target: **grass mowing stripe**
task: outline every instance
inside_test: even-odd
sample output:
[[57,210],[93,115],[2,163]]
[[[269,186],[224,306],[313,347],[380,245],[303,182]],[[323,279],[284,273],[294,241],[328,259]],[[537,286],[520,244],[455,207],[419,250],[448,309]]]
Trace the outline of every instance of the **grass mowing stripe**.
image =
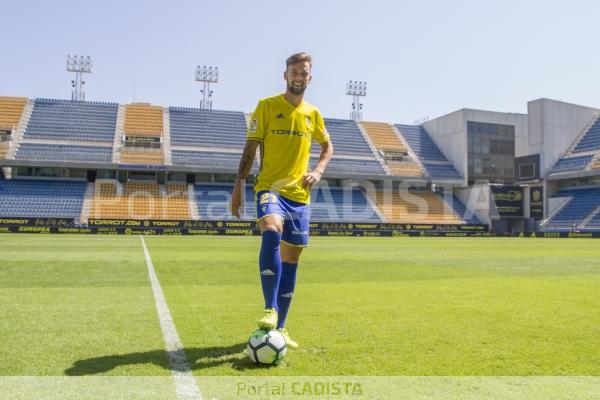
[[176,387],[178,398],[195,399],[201,400],[202,398],[200,391],[192,374],[191,367],[188,361],[168,307],[164,293],[159,282],[143,236],[140,236],[155,300],[157,310],[169,360]]

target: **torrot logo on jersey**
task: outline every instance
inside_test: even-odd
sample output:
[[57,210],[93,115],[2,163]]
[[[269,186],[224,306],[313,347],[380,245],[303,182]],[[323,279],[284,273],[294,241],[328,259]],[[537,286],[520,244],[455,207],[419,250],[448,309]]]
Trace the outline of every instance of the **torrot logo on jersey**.
[[308,136],[308,133],[303,132],[294,130],[284,129],[277,129],[270,132],[275,135],[288,135],[302,137]]

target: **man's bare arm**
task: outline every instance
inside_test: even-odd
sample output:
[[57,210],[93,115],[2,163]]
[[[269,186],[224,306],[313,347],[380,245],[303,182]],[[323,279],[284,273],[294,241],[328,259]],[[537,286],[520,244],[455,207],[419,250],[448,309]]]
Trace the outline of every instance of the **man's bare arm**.
[[238,171],[238,179],[245,180],[249,174],[251,170],[255,157],[257,148],[260,142],[252,139],[247,139],[244,150],[242,156],[240,160]]
[[313,171],[317,171],[323,174],[327,167],[327,166],[331,159],[333,154],[333,146],[330,140],[321,144],[321,151],[320,155],[319,160]]
[[317,164],[312,171],[305,174],[302,181],[303,185],[311,187],[316,184],[320,181],[324,173],[326,168],[332,157],[333,153],[333,146],[330,140],[321,144],[321,151],[319,159]]
[[247,139],[245,147],[239,164],[238,175],[234,187],[231,200],[230,209],[231,213],[238,218],[242,217],[240,209],[242,205],[243,188],[245,184],[245,181],[251,170],[254,160],[256,154],[256,150],[260,142],[255,140]]

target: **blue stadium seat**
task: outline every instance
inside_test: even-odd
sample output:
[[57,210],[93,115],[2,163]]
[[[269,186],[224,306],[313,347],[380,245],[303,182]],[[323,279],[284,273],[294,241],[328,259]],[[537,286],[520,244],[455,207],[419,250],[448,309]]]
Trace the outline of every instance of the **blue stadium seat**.
[[83,181],[13,179],[12,179],[8,180],[0,180],[0,216],[5,217],[76,218],[80,216],[87,183]]
[[[241,156],[241,153],[231,153],[212,151],[213,152],[203,151],[179,150],[172,150],[172,163],[176,166],[185,166],[212,170],[216,169],[234,172],[237,170]],[[252,173],[258,173],[258,162],[256,159],[252,169]]]
[[600,149],[600,117],[590,129],[586,132],[581,140],[577,145],[573,151],[573,153],[577,153],[582,152],[596,150]]
[[447,163],[445,164],[431,163],[424,162],[423,165],[432,179],[454,179],[459,180],[463,178],[461,176],[451,163]]
[[[327,169],[327,173],[332,174],[341,174],[359,176],[363,175],[367,176],[380,175],[385,175],[385,171],[379,162],[375,158],[369,159],[362,159],[340,158],[336,156],[330,162]],[[311,156],[310,163],[311,167],[315,166],[318,160],[318,156]]]
[[587,228],[595,230],[600,230],[600,212],[599,212],[586,224],[585,228]]
[[600,206],[600,188],[585,188],[583,189],[568,189],[562,190],[556,193],[552,198],[569,198],[568,202],[549,220],[544,224],[544,230],[551,231],[561,231],[573,229],[583,222],[592,212]]
[[88,102],[44,99],[36,99],[32,113],[23,138],[82,141],[113,142],[115,131],[118,108],[118,104],[113,103]]
[[[201,219],[220,220],[226,220],[237,219],[230,214],[229,205],[233,188],[233,184],[201,184],[195,184],[196,199],[198,207],[198,213]],[[256,217],[256,212],[254,206],[254,196],[252,187],[248,184],[245,189],[245,204],[242,219],[247,220],[254,220]]]
[[112,163],[112,158],[113,148],[105,146],[63,145],[52,144],[22,143],[19,147],[15,157],[18,160],[32,160],[55,161],[87,162],[104,163]]
[[[314,189],[311,198],[311,220],[326,222],[382,222],[364,194],[359,188],[353,188],[346,193],[343,188],[331,188],[319,187]],[[200,184],[195,185],[196,198],[198,205],[198,212],[201,219],[235,219],[230,215],[228,207],[233,188],[232,184]],[[245,191],[245,206],[243,220],[254,220],[256,216],[253,189],[248,185]]]
[[[333,146],[337,155],[352,155],[375,158],[374,157],[373,153],[367,142],[356,123],[352,120],[348,120],[328,118],[324,118],[325,125],[330,135]],[[320,147],[317,143],[313,143],[312,150],[315,154],[319,152]]]
[[416,155],[423,161],[448,161],[435,143],[429,136],[422,126],[395,124],[395,126],[399,131]]
[[169,107],[170,119],[170,133],[172,145],[207,147],[217,147],[243,150],[246,139],[246,125],[244,113],[233,111],[207,110],[189,108],[173,107]]
[[343,188],[320,186],[313,190],[311,194],[311,220],[321,222],[381,222],[381,220],[367,199],[365,193],[359,188],[346,189],[347,193]]
[[412,150],[419,158],[430,177],[434,179],[455,179],[460,180],[462,177],[455,168],[446,158],[439,148],[431,138],[422,126],[412,125],[395,124],[394,125],[404,138]]
[[564,173],[568,172],[572,172],[584,170],[591,161],[594,155],[586,155],[588,156],[583,156],[564,158],[559,159],[552,170],[551,169],[551,174]]
[[467,208],[463,202],[457,197],[454,194],[452,197],[452,201],[450,205],[453,209],[456,214],[468,224],[483,224],[476,215],[471,212],[467,213]]

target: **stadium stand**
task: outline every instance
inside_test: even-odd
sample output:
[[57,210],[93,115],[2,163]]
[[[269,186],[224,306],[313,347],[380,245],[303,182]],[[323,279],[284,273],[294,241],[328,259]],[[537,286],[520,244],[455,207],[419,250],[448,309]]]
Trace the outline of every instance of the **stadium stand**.
[[6,158],[5,157],[9,150],[9,141],[0,141],[0,159]]
[[448,161],[433,140],[429,136],[422,126],[416,126],[395,124],[396,127],[410,147],[419,158],[424,161]]
[[311,195],[311,220],[321,222],[382,222],[378,215],[362,190],[358,188],[347,189],[351,192],[346,194],[344,189],[332,187],[331,188],[322,186],[314,189]]
[[[382,222],[361,189],[353,187],[349,193],[344,193],[344,189],[338,188],[317,187],[313,191],[311,197],[311,220],[319,222]],[[228,208],[233,188],[232,184],[206,184],[195,184],[195,189],[199,215],[201,219],[234,219],[229,212]],[[246,186],[245,193],[245,203],[243,215],[243,219],[252,220],[256,218],[256,214],[253,190],[251,186]]]
[[153,150],[151,149],[129,148],[123,148],[121,155],[121,164],[156,164],[160,165],[164,164],[164,159],[163,154],[161,149],[157,149]]
[[582,189],[563,189],[553,195],[552,198],[568,198],[569,200],[547,221],[543,225],[544,230],[549,231],[564,231],[576,228],[586,220],[600,205],[600,188],[584,188]]
[[592,169],[600,169],[600,158],[596,158],[594,162],[593,161]]
[[421,177],[423,174],[421,168],[418,163],[412,161],[408,155],[408,150],[404,143],[398,137],[390,125],[386,123],[370,122],[362,122],[361,124],[369,136],[373,144],[382,155],[386,163],[393,175],[411,177]]
[[590,128],[584,135],[578,143],[572,153],[577,153],[596,150],[600,149],[600,118],[597,118],[594,124]]
[[[385,171],[379,162],[375,158],[369,159],[363,159],[345,158],[336,154],[329,164],[326,172],[326,176],[331,174],[344,175],[366,176],[379,175],[384,175]],[[310,165],[313,166],[317,163],[319,157],[311,156]]]
[[[159,106],[153,106],[149,104],[139,103],[135,103],[125,106],[124,113],[124,128],[123,133],[125,137],[129,137],[137,139],[142,138],[161,138],[163,134],[163,108]],[[140,145],[131,145],[127,144],[121,148],[121,155],[120,159],[122,164],[156,164],[161,165],[165,163],[163,152],[159,142],[154,143],[144,143]],[[151,148],[155,146],[159,148]]]
[[361,122],[361,123],[374,145],[377,149],[386,152],[393,152],[406,154],[408,150],[396,135],[390,125],[386,123],[370,122]]
[[137,103],[125,105],[124,132],[126,136],[147,137],[158,137],[162,136],[163,128],[163,108],[159,106],[153,106],[149,104]]
[[[194,189],[198,207],[198,212],[200,219],[210,219],[214,220],[225,219],[234,219],[229,210],[229,204],[233,189],[232,184],[212,184],[207,183],[195,185]],[[254,220],[256,217],[256,211],[254,207],[254,196],[252,186],[247,185],[245,189],[244,206],[242,219],[247,220]]]
[[10,145],[11,134],[18,124],[24,109],[28,101],[27,98],[16,97],[0,96],[0,159],[5,159],[9,151]]
[[386,160],[386,163],[390,169],[393,175],[399,176],[410,177],[419,177],[424,176],[421,167],[417,163],[410,161],[404,161]]
[[245,143],[246,125],[244,113],[232,111],[204,110],[189,108],[169,107],[170,119],[170,127],[171,145],[176,146],[184,146],[211,147],[242,150]]
[[0,179],[0,217],[29,217],[52,218],[78,218],[81,212],[86,186],[86,181],[45,180],[21,179],[12,179],[6,180]]
[[[173,149],[172,152],[172,163],[176,166],[183,166],[200,168],[204,168],[208,170],[215,169],[234,171],[237,171],[237,167],[242,153],[237,153],[213,151],[200,152],[200,151],[183,150]],[[252,170],[253,174],[258,172],[258,163],[256,159]]]
[[594,155],[585,155],[587,156],[567,157],[560,158],[551,171],[551,174],[556,174],[563,173],[580,171],[585,170],[588,165],[591,161]]
[[424,162],[423,164],[429,175],[433,178],[461,179],[461,177],[456,170],[452,164],[448,163],[443,164]]
[[9,131],[15,127],[18,123],[21,117],[24,108],[27,103],[28,99],[26,98],[16,97],[0,96],[0,130],[7,130]]
[[[368,143],[362,134],[359,128],[353,120],[347,120],[328,118],[324,118],[325,125],[330,135],[333,146],[337,155],[351,155],[367,157],[375,159],[372,151]],[[317,154],[320,149],[321,148],[317,145],[313,145],[312,152]]]
[[171,220],[190,220],[187,185],[183,184],[165,184],[166,188],[163,192],[157,183],[152,183],[131,181],[122,185],[114,181],[98,181],[96,183],[94,196],[89,218],[142,219]]
[[[20,121],[24,109],[32,112],[28,123],[19,128],[25,135],[11,151],[16,151],[15,161],[48,161],[108,164],[108,168],[114,168],[113,162],[128,165],[163,165],[167,163],[163,140],[169,139],[168,165],[177,166],[181,172],[187,167],[207,173],[235,173],[245,141],[247,126],[246,117],[242,112],[170,107],[167,111],[161,107],[138,103],[121,106],[120,114],[118,104],[45,99],[36,99],[33,104],[26,99],[0,97],[0,105],[10,103],[10,116],[0,108],[0,124],[13,126]],[[460,179],[460,176],[421,126],[395,125],[373,122],[358,123],[345,119],[325,118],[325,124],[332,138],[335,154],[327,170],[327,177],[377,178],[391,174],[398,176],[449,179]],[[196,195],[190,200],[186,184],[165,184],[131,181],[122,185],[115,180],[101,179],[89,186],[85,201],[85,182],[78,195],[85,207],[85,217],[118,219],[168,219],[185,220],[193,218],[230,219],[228,204],[232,189],[232,184],[198,183],[193,186]],[[372,199],[357,187],[348,192],[338,187],[328,188],[325,184],[313,190],[312,207],[312,220],[324,222],[371,222],[440,223],[455,224],[480,222],[474,217],[464,220],[465,208],[455,197],[450,205],[438,194],[431,192],[410,192],[426,203],[430,211],[424,216],[406,214],[414,211],[411,204],[396,196],[379,212],[374,202],[381,194],[374,195]],[[252,188],[247,186],[244,219],[253,220],[255,216]],[[136,142],[120,145],[125,137],[161,139],[150,144]],[[316,163],[320,147],[316,142],[311,150],[310,167]],[[256,157],[251,173],[257,174],[260,157]],[[76,217],[83,216],[80,203],[78,210],[69,213]],[[0,159],[8,147],[0,145]],[[410,160],[413,152],[421,162]],[[115,135],[117,128],[117,115],[119,115],[119,133]],[[30,216],[43,216],[30,210]]]
[[113,142],[115,131],[118,104],[114,103],[88,102],[45,99],[36,99],[34,106],[24,138],[29,139],[44,139],[78,141]]
[[596,208],[596,209],[593,213],[592,217],[589,221],[585,226],[586,229],[596,230],[600,230],[600,208]]
[[87,146],[67,144],[63,145],[36,143],[21,143],[15,157],[18,160],[33,160],[56,161],[82,162],[109,163],[112,161],[112,147],[98,146]]
[[[170,107],[170,131],[172,149],[171,154],[173,165],[191,167],[235,171],[246,140],[246,121],[243,113],[230,111],[211,111],[195,109]],[[325,119],[326,127],[330,132],[336,153],[336,158],[332,161],[328,170],[337,172],[346,173],[353,171],[363,175],[385,175],[385,171],[375,158],[368,144],[354,121],[347,120]],[[314,161],[319,150],[319,145],[313,145]],[[253,169],[253,173],[258,172],[258,160]],[[241,151],[238,153],[226,152],[225,149]]]
[[[455,213],[467,224],[483,224],[476,215],[468,210],[464,203],[457,197],[454,194],[452,197],[452,203],[449,205],[453,207]],[[446,200],[444,197],[444,201]]]
[[422,162],[424,167],[431,178],[436,179],[456,179],[458,180],[463,179],[454,167],[446,158],[435,143],[430,137],[422,126],[396,124],[393,126],[398,130],[411,149]]
[[438,193],[421,191],[396,192],[390,193],[386,196],[382,191],[375,192],[375,200],[377,206],[385,216],[389,222],[398,223],[416,223],[439,224],[461,224],[466,223],[455,212],[453,208],[446,203]]

